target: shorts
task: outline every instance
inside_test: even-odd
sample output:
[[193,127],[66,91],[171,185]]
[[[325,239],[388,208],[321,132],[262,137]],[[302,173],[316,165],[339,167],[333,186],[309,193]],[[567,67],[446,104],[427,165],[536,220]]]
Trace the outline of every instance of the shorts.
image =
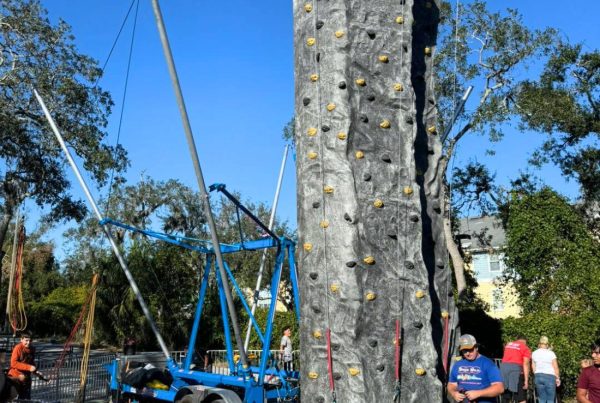
[[528,400],[527,399],[527,390],[523,389],[524,383],[524,375],[520,373],[519,380],[519,384],[518,382],[519,387],[517,392],[516,395],[516,400],[519,402]]

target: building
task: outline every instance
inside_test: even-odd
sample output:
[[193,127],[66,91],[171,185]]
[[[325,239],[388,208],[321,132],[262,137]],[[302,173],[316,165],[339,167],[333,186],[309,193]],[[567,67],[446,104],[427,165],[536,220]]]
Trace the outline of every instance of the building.
[[478,286],[475,290],[476,294],[489,305],[490,309],[487,313],[494,318],[502,319],[511,316],[516,317],[520,316],[520,310],[515,293],[510,285],[501,285],[499,281],[505,269],[503,249],[505,242],[505,233],[499,218],[487,216],[482,217],[468,218],[460,220],[460,232],[461,246],[471,261],[465,267],[472,272],[478,282]]

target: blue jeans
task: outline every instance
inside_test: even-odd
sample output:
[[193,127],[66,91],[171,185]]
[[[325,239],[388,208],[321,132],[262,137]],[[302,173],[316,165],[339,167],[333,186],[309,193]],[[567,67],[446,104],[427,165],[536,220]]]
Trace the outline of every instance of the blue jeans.
[[542,373],[536,373],[535,376],[535,380],[536,390],[538,395],[539,403],[554,403],[556,394],[556,376]]

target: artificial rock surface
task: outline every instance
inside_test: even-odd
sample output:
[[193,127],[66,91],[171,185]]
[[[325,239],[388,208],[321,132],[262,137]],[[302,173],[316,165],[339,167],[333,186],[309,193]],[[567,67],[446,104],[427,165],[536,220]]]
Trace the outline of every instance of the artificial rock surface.
[[[452,329],[456,323],[441,214],[441,178],[438,171],[441,148],[436,126],[436,114],[431,71],[439,16],[438,2],[419,0],[294,0],[295,39],[296,127],[298,193],[299,271],[301,294],[301,369],[303,402],[333,402],[332,385],[338,402],[393,402],[440,402],[443,398],[442,388]],[[396,344],[397,324],[400,330],[400,343]],[[330,331],[330,349],[326,337]]]

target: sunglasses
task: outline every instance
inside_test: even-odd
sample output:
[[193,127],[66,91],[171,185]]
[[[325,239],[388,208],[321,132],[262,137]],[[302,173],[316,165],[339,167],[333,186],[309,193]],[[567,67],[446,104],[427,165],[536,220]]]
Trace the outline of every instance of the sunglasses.
[[460,353],[469,353],[475,351],[475,347],[474,347],[467,349],[466,348],[464,349],[459,350],[462,352]]

